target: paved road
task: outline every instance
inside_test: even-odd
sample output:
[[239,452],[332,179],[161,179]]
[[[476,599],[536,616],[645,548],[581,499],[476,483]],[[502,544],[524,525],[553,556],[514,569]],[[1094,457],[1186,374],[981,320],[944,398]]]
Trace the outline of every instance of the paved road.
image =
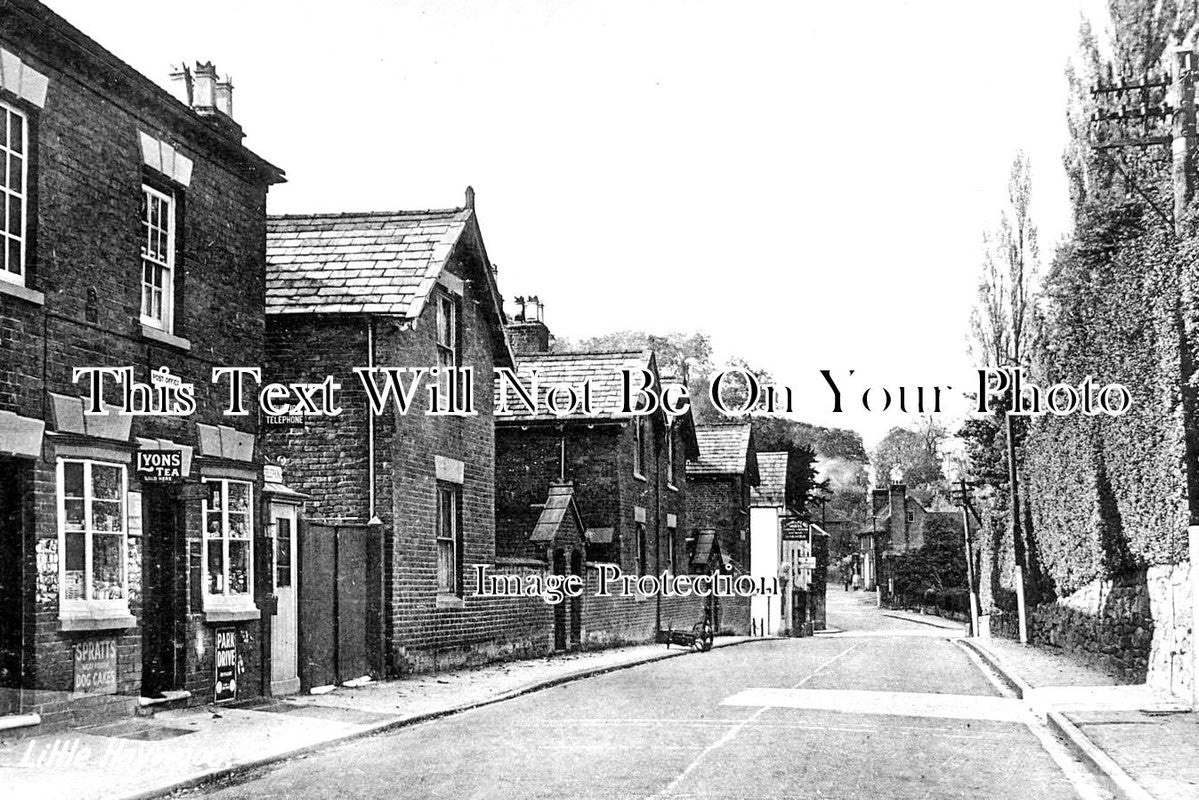
[[829,588],[830,622],[846,632],[804,639],[768,640],[663,661],[568,684],[448,718],[345,745],[276,766],[228,786],[208,787],[206,794],[221,798],[710,798],[1032,798],[1105,797],[1089,777],[963,650],[949,640],[955,632],[887,617],[862,601],[863,595]]

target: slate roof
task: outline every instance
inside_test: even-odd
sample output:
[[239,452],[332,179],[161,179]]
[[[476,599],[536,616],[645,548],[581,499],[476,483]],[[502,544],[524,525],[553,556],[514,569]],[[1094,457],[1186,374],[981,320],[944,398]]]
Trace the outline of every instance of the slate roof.
[[707,565],[711,555],[713,545],[715,541],[715,530],[700,530],[697,536],[694,553],[690,563],[693,565]]
[[266,313],[365,313],[395,315],[411,319],[417,317],[459,239],[471,223],[475,211],[468,209],[272,216],[268,218],[267,245]]
[[[529,384],[531,370],[536,370],[538,379],[537,409],[529,411],[515,390],[505,384],[509,413],[496,413],[496,422],[513,421],[552,421],[590,419],[631,419],[635,414],[621,412],[622,380],[621,369],[626,366],[654,369],[652,351],[615,351],[590,353],[541,353],[520,355],[517,374],[523,386]],[[545,396],[551,386],[564,383],[577,387],[585,380],[590,380],[592,413],[588,414],[581,410],[565,415],[555,415],[546,408]],[[495,401],[499,405],[502,380],[495,382]],[[567,403],[565,396],[560,393],[560,402]]]
[[758,452],[757,461],[759,476],[759,485],[751,490],[751,497],[756,503],[769,505],[780,504],[785,504],[788,452]]
[[687,461],[686,469],[688,476],[707,475],[732,475],[741,474],[746,471],[751,429],[749,424],[696,425],[696,434],[700,451],[699,459]]
[[573,523],[573,527],[565,529],[568,534],[573,532],[576,537],[585,530],[573,499],[574,490],[572,485],[553,484],[550,488],[547,500],[530,536],[530,540],[536,542],[551,542],[557,539],[563,525]]

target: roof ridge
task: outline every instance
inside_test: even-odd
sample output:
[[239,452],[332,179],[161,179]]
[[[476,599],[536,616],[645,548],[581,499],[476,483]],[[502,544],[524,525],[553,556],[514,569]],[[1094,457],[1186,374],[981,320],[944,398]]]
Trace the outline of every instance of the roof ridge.
[[368,211],[313,212],[309,213],[268,214],[267,220],[281,220],[327,218],[411,216],[426,214],[448,214],[459,213],[468,209],[461,207],[452,207],[450,208],[438,208],[382,211],[378,210]]
[[646,351],[636,350],[611,350],[609,351],[578,351],[535,353],[527,353],[519,354],[521,358],[541,358],[587,356],[616,356],[631,355],[644,356]]

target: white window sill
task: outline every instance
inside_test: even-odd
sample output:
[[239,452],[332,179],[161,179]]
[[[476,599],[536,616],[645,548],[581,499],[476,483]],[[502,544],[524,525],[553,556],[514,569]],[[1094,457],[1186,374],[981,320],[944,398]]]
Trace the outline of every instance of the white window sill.
[[647,481],[646,476],[634,470],[632,474],[635,479],[642,481]]
[[677,492],[679,491],[679,487],[675,485],[668,483],[667,488],[672,491]]
[[461,609],[465,608],[465,600],[457,595],[445,594],[439,594],[436,599],[436,608],[441,609]]
[[130,612],[126,602],[87,603],[63,608],[59,615],[59,630],[63,632],[73,632],[107,630],[120,630],[136,627],[137,621]]
[[217,623],[236,622],[257,620],[261,618],[261,611],[255,604],[249,594],[232,597],[210,595],[205,597],[203,612],[205,623]]
[[191,345],[188,339],[174,335],[160,329],[147,324],[143,321],[141,325],[141,332],[143,337],[150,340],[186,351],[190,351]]
[[0,278],[0,294],[4,294],[24,300],[37,305],[44,305],[45,299],[43,293]]

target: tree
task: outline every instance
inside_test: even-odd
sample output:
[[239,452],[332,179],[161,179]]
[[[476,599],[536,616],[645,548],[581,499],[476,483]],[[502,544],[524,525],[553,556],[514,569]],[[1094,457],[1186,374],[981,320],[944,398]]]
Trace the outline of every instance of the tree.
[[1031,184],[1030,161],[1019,151],[1013,160],[1007,187],[1008,202],[995,229],[984,233],[982,271],[975,304],[971,317],[972,349],[982,365],[1002,366],[1025,364],[1037,328],[1038,316],[1036,303],[1040,264],[1037,227],[1031,216]]
[[890,480],[893,473],[898,473],[900,481],[913,488],[942,482],[944,478],[941,468],[939,445],[946,435],[938,423],[929,423],[930,432],[899,427],[892,428],[871,453],[871,462],[878,483],[883,484]]

